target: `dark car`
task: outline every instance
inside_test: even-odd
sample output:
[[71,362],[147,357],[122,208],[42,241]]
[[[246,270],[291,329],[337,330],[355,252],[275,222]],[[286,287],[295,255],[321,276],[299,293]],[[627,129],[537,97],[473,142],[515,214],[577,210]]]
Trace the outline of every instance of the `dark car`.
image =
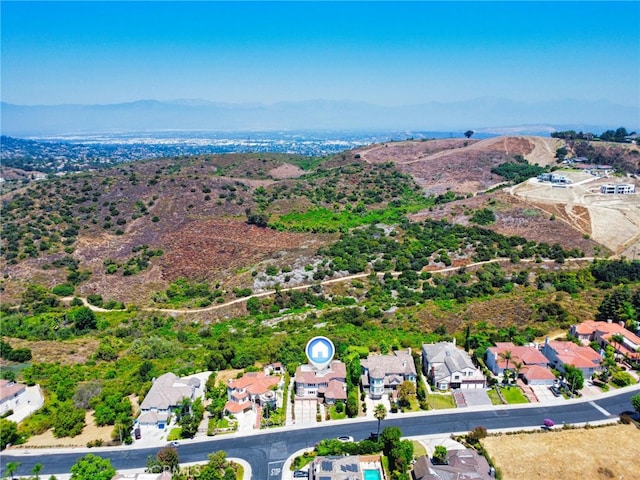
[[139,427],[135,429],[134,432],[135,439],[141,439],[141,430]]
[[561,395],[561,391],[556,386],[552,386],[551,385],[550,390],[554,396],[558,397]]
[[295,472],[294,470],[293,477],[296,478],[307,478],[308,476],[308,471],[296,470]]

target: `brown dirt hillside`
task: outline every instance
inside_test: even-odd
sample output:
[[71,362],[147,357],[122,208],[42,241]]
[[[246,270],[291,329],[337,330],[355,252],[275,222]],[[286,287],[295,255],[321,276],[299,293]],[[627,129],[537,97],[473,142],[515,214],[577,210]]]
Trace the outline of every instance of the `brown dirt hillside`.
[[449,190],[465,194],[486,190],[502,182],[502,178],[490,172],[491,168],[511,159],[516,155],[521,155],[531,163],[547,165],[553,162],[556,148],[560,145],[560,141],[552,138],[519,136],[515,137],[498,137],[482,140],[444,139],[421,141],[391,142],[364,149],[360,153],[363,160],[372,163],[394,162],[400,170],[413,176],[416,182],[430,194],[442,194]]

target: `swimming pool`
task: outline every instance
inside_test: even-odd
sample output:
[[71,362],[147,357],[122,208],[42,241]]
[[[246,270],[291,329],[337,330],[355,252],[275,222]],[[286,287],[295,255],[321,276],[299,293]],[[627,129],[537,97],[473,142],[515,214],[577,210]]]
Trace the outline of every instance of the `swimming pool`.
[[380,471],[377,469],[366,469],[363,471],[364,475],[364,480],[381,480]]

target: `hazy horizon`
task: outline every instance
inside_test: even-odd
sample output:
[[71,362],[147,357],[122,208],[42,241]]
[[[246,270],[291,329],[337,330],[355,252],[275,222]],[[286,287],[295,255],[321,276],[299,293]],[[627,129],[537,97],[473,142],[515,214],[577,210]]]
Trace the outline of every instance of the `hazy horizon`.
[[[219,2],[215,1],[187,2],[152,1],[134,2],[40,2],[1,1],[1,100],[7,104],[26,106],[117,105],[150,100],[171,104],[181,99],[240,107],[298,107],[296,122],[306,129],[321,112],[301,113],[300,105],[315,102],[345,106],[330,115],[348,114],[355,120],[427,104],[434,115],[423,124],[405,122],[410,128],[476,128],[529,124],[588,123],[600,125],[640,127],[640,1],[605,2],[419,2]],[[357,105],[366,113],[351,113],[346,110]],[[269,122],[267,117],[256,126],[263,127]]]

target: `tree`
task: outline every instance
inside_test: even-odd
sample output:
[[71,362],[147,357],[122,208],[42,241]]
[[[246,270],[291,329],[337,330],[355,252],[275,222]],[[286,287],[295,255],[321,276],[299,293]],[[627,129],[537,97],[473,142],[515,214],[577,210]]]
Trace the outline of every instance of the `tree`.
[[437,445],[434,451],[433,458],[435,462],[441,464],[445,464],[447,460],[447,452],[448,454],[447,448],[441,445]]
[[88,307],[84,306],[83,307],[79,307],[71,312],[70,315],[71,318],[74,323],[75,327],[78,331],[82,331],[91,330],[96,328],[96,317],[92,310]]
[[386,427],[382,432],[380,436],[381,441],[383,446],[383,454],[388,455],[393,445],[399,441],[402,435],[402,433],[399,427]]
[[171,471],[175,471],[179,464],[179,457],[178,453],[177,448],[173,447],[164,447],[159,450],[156,456],[157,461],[160,466],[164,467],[168,467]]
[[615,349],[619,351],[621,346],[623,345],[625,339],[623,335],[619,333],[615,333],[617,334],[613,334],[610,338],[612,344],[617,344],[617,349]]
[[523,367],[523,363],[518,361],[514,361],[513,363],[514,369],[514,381],[518,381],[517,380],[521,371]]
[[2,450],[11,444],[14,444],[19,438],[17,431],[17,424],[11,421],[4,418],[0,418],[0,450]]
[[42,470],[43,466],[42,463],[38,462],[33,467],[31,471],[34,475],[36,480],[39,480],[39,475]]
[[358,392],[356,388],[352,388],[348,394],[346,406],[346,413],[349,418],[357,417],[358,413]]
[[398,397],[400,404],[406,406],[410,404],[410,400],[415,396],[416,392],[416,388],[414,383],[406,379],[398,388]]
[[467,130],[464,134],[466,138],[470,138],[475,132],[472,130]]
[[21,464],[20,462],[8,462],[6,465],[6,474],[4,475],[8,475],[12,480],[14,478],[13,475],[17,469]]
[[584,376],[583,371],[571,365],[565,365],[565,378],[570,389],[572,393],[576,392],[583,388],[584,384]]
[[387,411],[385,406],[383,404],[379,403],[380,404],[377,404],[374,410],[374,417],[378,420],[378,424],[377,435],[379,435],[380,431],[380,425],[381,421],[385,419],[387,415]]
[[502,352],[498,354],[499,357],[505,361],[505,366],[504,371],[508,370],[509,366],[509,362],[512,358],[512,352],[509,350],[504,351],[506,352]]
[[639,393],[631,397],[631,403],[636,412],[640,413],[640,393]]
[[71,468],[71,480],[111,480],[117,471],[115,469],[111,464],[110,460],[93,454],[88,454],[79,459]]

